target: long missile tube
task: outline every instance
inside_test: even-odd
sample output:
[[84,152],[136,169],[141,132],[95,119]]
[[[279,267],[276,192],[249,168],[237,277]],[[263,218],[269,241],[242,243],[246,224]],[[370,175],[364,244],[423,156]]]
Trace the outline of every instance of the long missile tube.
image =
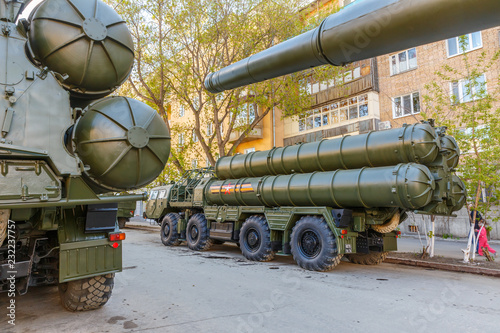
[[208,204],[222,205],[265,206],[271,207],[280,206],[324,206],[350,208],[361,207],[367,208],[378,207],[399,207],[405,209],[421,209],[433,200],[436,183],[427,166],[411,163],[388,167],[372,168],[365,168],[353,170],[339,170],[331,172],[316,172],[304,174],[273,176],[267,176],[260,178],[243,178],[232,180],[214,180],[205,187],[205,194]]
[[500,0],[362,0],[328,17],[315,29],[307,32],[208,75],[205,80],[205,88],[212,93],[216,93],[326,64],[338,66],[352,62],[382,55],[412,47],[450,38],[500,25]]
[[433,162],[441,149],[453,151],[448,155],[450,159],[449,167],[454,168],[458,162],[459,150],[457,145],[453,138],[446,136],[441,141],[433,127],[429,123],[408,125],[402,128],[376,132],[354,136],[346,136],[341,138],[284,147],[274,148],[268,151],[260,151],[247,154],[220,158],[216,165],[216,173],[219,179],[225,179],[299,173],[305,173],[317,171],[333,171],[339,169],[355,169],[365,167],[391,166],[400,163],[414,162],[426,165]]

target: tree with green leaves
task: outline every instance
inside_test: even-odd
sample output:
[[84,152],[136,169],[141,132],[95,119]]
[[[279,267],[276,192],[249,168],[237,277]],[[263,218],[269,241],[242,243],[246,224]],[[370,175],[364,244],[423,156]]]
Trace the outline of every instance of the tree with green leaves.
[[[272,46],[315,26],[314,23],[330,12],[323,12],[311,19],[305,20],[300,11],[303,0],[276,0],[272,1],[248,0],[124,0],[119,3],[108,1],[128,22],[136,47],[135,56],[136,64],[128,83],[121,92],[141,99],[156,109],[166,122],[175,140],[171,158],[163,177],[173,179],[185,170],[191,168],[190,161],[192,156],[206,158],[211,165],[215,165],[217,157],[233,154],[238,146],[275,107],[283,111],[284,115],[296,114],[304,111],[311,104],[308,95],[303,88],[302,75],[291,75],[218,94],[208,93],[204,88],[204,80],[208,74]],[[172,121],[172,113],[181,110],[190,115],[182,121]],[[318,77],[325,76],[329,69],[321,68],[317,70]]]
[[458,39],[462,52],[460,58],[463,65],[459,69],[446,65],[436,73],[436,79],[425,87],[428,92],[424,97],[424,103],[426,111],[423,115],[425,119],[434,118],[438,123],[448,127],[450,134],[456,138],[462,153],[461,162],[457,170],[466,185],[469,197],[475,212],[480,211],[484,213],[483,217],[487,217],[493,207],[499,205],[500,175],[499,169],[500,159],[500,107],[498,101],[500,94],[499,77],[489,76],[486,83],[485,73],[494,73],[493,66],[499,62],[500,51],[494,53],[484,51],[479,56],[468,53],[469,45],[468,37],[463,36]]

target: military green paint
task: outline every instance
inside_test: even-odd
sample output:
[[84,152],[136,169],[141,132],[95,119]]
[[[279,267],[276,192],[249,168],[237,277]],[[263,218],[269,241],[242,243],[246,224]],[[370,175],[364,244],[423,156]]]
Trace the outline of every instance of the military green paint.
[[[404,209],[418,209],[424,207],[431,202],[436,186],[434,179],[428,168],[419,164],[409,163],[390,167],[368,168],[352,170],[340,170],[329,172],[316,172],[305,174],[299,174],[276,176],[267,176],[260,178],[246,178],[220,181],[216,180],[209,183],[205,190],[206,199],[208,204],[224,205],[263,205],[268,207],[289,206],[329,206],[341,208],[349,208],[398,207]],[[249,182],[256,191],[247,193],[238,190],[239,186]]]
[[[267,151],[259,151],[242,155],[238,154],[231,157],[221,157],[216,164],[216,175],[220,180],[248,177],[259,177],[269,175],[278,175],[319,171],[334,171],[338,169],[356,169],[364,167],[374,167],[395,165],[401,163],[417,162],[423,164],[430,164],[437,158],[441,145],[435,130],[429,123],[409,125],[395,129],[339,138],[277,148]],[[452,142],[448,136],[447,143],[452,147]],[[457,157],[457,153],[451,156]]]
[[82,241],[71,243],[64,243],[60,244],[60,255],[59,282],[61,283],[107,273],[120,272],[122,269],[122,246],[121,242],[117,242],[120,246],[114,250],[111,243],[106,239],[98,239],[100,240]]
[[[154,179],[163,169],[170,150],[170,140],[167,128],[155,111],[136,101],[118,97],[97,101],[117,88],[127,77],[133,65],[133,45],[131,36],[123,21],[112,8],[99,1],[74,0],[70,1],[45,0],[32,14],[29,35],[21,24],[18,28],[14,22],[21,6],[30,2],[0,0],[0,16],[3,32],[0,36],[0,84],[5,86],[5,98],[0,98],[0,181],[3,187],[0,196],[0,210],[11,210],[10,218],[25,231],[21,236],[26,244],[33,242],[33,236],[48,239],[47,243],[59,251],[59,282],[121,271],[121,245],[115,250],[106,233],[85,233],[86,205],[103,203],[145,200],[145,195],[97,195],[106,187],[106,192],[126,188],[131,182],[135,186],[141,186]],[[125,152],[129,149],[136,155],[130,156],[124,153],[115,170],[108,165],[109,173],[94,178],[93,172],[108,160],[95,152],[113,155],[116,151]],[[77,133],[81,137],[91,134],[82,132],[92,132],[91,140],[106,139],[109,145],[105,148],[77,150],[78,142],[73,141]],[[104,118],[93,117],[94,124],[84,123],[94,112],[99,112]],[[26,53],[28,49],[42,64],[32,63]],[[17,252],[25,256],[28,245]],[[82,112],[92,99],[93,104]],[[119,140],[121,145],[110,147]],[[77,122],[82,126],[79,133]],[[125,170],[133,172],[130,177]]]
[[123,191],[141,188],[155,179],[163,170],[170,154],[170,135],[163,121],[156,111],[144,103],[126,97],[109,97],[90,105],[75,126],[73,139],[76,145],[76,153],[89,168],[86,174],[103,192],[114,191]]
[[72,0],[71,2],[55,0],[46,0],[36,9],[31,22],[29,43],[36,57],[45,66],[56,72],[67,75],[66,80],[60,80],[62,85],[75,96],[90,99],[96,99],[105,96],[117,89],[127,78],[133,67],[134,51],[133,41],[125,23],[116,12],[101,1],[96,1],[91,3],[87,0]]
[[480,6],[477,0],[385,0],[364,0],[353,4],[328,17],[315,29],[307,32],[208,75],[205,80],[205,87],[209,92],[216,93],[228,90],[318,66],[329,64],[337,66],[386,54],[425,44],[450,38],[500,25],[500,0],[480,0]]

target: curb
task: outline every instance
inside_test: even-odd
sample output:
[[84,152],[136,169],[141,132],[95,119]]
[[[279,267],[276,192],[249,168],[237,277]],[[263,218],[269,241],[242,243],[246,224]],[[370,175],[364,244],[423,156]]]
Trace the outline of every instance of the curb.
[[[436,241],[450,242],[459,243],[466,243],[468,242],[468,238],[461,238],[457,239],[453,238],[449,238],[445,239],[441,237],[437,236],[435,236]],[[419,239],[421,238],[417,235],[404,233],[399,237],[402,238],[415,239]],[[489,240],[488,243],[491,244],[496,245],[500,245],[500,240],[499,240],[493,239],[495,240]],[[422,240],[425,241],[425,237],[426,236],[422,235]]]
[[158,231],[161,229],[160,227],[156,225],[152,225],[138,224],[127,223],[124,230],[126,231],[126,229],[144,230],[151,231]]
[[500,277],[500,270],[478,267],[474,267],[468,266],[443,263],[429,262],[420,260],[408,259],[396,258],[392,257],[387,257],[384,261],[384,263],[404,265],[413,266],[425,268],[430,268],[442,270],[455,272],[475,274],[494,277]]

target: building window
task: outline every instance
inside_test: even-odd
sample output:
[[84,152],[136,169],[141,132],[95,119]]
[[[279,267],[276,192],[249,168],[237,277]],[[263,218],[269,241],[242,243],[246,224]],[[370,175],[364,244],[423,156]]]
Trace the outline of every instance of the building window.
[[210,167],[211,165],[208,155],[206,158],[206,167]]
[[193,97],[193,107],[195,110],[199,110],[200,106],[200,100],[198,96],[194,96],[196,97]]
[[245,149],[244,152],[246,154],[253,152],[257,151],[256,150],[253,146],[252,148]]
[[178,145],[182,147],[184,144],[184,133],[180,133],[178,137]]
[[447,40],[447,49],[448,57],[452,57],[463,53],[478,49],[483,47],[482,40],[482,36],[481,31],[477,32],[458,37],[451,38]]
[[417,56],[416,47],[411,49],[407,50],[394,55],[390,56],[390,63],[391,75],[395,75],[415,68],[417,67]]
[[481,99],[485,97],[487,93],[486,84],[486,78],[485,73],[476,78],[478,79],[472,80],[465,79],[458,81],[450,82],[451,88],[452,104],[471,102],[471,101]]
[[179,117],[183,117],[185,114],[185,109],[184,105],[180,104],[179,107]]
[[192,162],[192,169],[196,169],[198,166],[198,161],[197,159],[193,159]]
[[419,94],[420,93],[416,92],[411,94],[400,96],[393,98],[393,117],[396,118],[417,114],[420,112],[420,101]]
[[195,130],[192,130],[192,139],[194,143],[197,143],[198,141],[198,137],[195,132]]
[[238,114],[236,118],[236,122],[237,126],[246,126],[251,124],[255,121],[256,117],[256,104],[250,103],[247,103],[240,105],[239,109],[240,109]]
[[307,111],[304,115],[299,118],[299,132],[305,131],[326,126],[334,125],[345,121],[364,117],[368,116],[368,95],[364,94],[337,102],[312,110]]
[[213,134],[213,123],[208,123],[207,126],[207,131],[206,129],[207,136],[212,136]]
[[363,69],[359,66],[351,70],[348,70],[344,72],[339,74],[338,77],[333,78],[326,81],[320,81],[322,82],[315,81],[312,77],[304,78],[303,85],[307,94],[315,94],[333,87],[337,86],[341,86],[344,84],[360,78],[365,75],[367,75],[370,73],[363,73]]

